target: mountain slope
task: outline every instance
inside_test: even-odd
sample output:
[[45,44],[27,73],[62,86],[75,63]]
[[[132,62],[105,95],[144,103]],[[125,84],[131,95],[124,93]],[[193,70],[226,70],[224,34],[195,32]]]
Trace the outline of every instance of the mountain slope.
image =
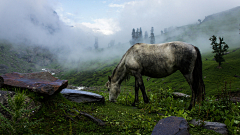
[[18,46],[15,46],[8,42],[4,40],[0,40],[0,74],[3,74],[13,72],[19,72],[23,73],[41,71],[42,68],[53,68],[53,66],[58,67],[58,64],[56,59],[47,48],[45,48],[38,46],[35,47],[22,45],[18,44]]

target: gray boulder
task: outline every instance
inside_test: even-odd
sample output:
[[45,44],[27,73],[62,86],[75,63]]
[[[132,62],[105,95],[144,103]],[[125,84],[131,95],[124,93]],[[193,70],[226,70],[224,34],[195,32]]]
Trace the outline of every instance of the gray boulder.
[[172,116],[168,117],[164,119],[162,119],[157,123],[152,132],[152,135],[190,135],[188,129],[189,131],[189,127],[187,122],[184,118],[180,117],[179,117]]
[[[228,135],[227,128],[225,124],[217,122],[212,122],[204,121],[204,125],[203,127],[207,129],[212,130],[223,135]],[[194,126],[198,126],[201,125],[202,121],[200,120],[196,121],[194,118],[190,123],[194,125]]]
[[178,98],[185,97],[186,98],[190,98],[191,96],[183,93],[177,92],[173,92],[172,95],[173,93],[173,97]]
[[76,103],[85,102],[96,102],[105,103],[105,101],[104,97],[98,94],[90,92],[78,90],[68,89],[63,89],[60,93],[67,99],[71,101],[78,102]]

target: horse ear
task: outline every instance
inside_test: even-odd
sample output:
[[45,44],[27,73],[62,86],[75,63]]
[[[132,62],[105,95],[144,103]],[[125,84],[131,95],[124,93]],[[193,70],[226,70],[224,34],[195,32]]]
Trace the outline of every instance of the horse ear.
[[109,82],[111,82],[111,77],[109,75],[108,78]]

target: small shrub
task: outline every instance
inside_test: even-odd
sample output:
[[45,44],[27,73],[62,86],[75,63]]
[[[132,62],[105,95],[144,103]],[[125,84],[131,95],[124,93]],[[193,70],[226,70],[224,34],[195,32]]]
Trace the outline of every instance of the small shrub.
[[1,126],[0,131],[2,132],[6,132],[10,134],[21,134],[32,133],[32,131],[30,128],[30,127],[39,123],[42,119],[30,122],[28,117],[25,117],[29,114],[34,110],[38,109],[41,106],[38,106],[32,109],[26,110],[27,106],[31,103],[31,100],[28,104],[24,104],[24,102],[26,98],[24,91],[20,92],[19,92],[11,99],[10,95],[8,96],[8,100],[9,108],[7,108],[0,103],[1,107],[11,114],[11,120],[10,120],[6,118],[0,113],[0,121],[1,119],[0,128]]

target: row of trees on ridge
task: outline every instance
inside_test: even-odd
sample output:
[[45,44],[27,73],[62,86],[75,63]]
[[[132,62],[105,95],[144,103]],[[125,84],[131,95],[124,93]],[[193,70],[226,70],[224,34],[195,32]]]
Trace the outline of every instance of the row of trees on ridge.
[[135,30],[133,27],[132,34],[132,39],[129,41],[131,46],[132,45],[133,45],[137,43],[141,43],[143,42],[147,43],[151,42],[149,43],[153,44],[155,43],[155,39],[153,31],[154,31],[154,30],[153,26],[151,29],[151,33],[149,38],[148,35],[147,31],[145,31],[144,40],[143,38],[141,26],[139,30],[138,27],[136,31]]

